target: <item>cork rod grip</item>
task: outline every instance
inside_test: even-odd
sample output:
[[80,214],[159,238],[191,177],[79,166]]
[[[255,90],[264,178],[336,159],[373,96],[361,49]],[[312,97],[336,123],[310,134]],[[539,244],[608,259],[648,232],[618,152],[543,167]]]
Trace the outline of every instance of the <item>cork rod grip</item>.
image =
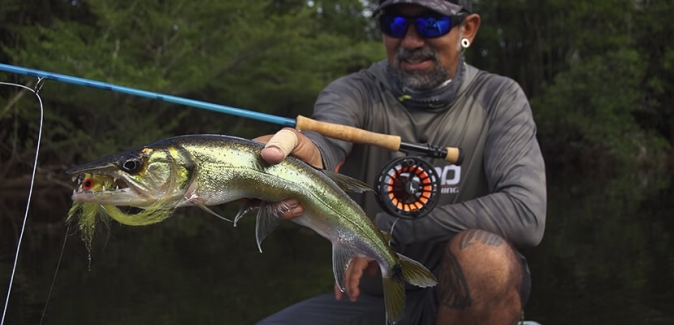
[[[296,129],[300,130],[313,131],[328,137],[361,144],[366,144],[378,146],[393,151],[400,151],[403,142],[399,136],[387,135],[368,131],[353,127],[336,124],[317,121],[300,115],[296,119]],[[458,148],[452,147],[445,148],[447,153],[444,158],[447,161],[454,164],[461,164],[463,157],[462,151]]]
[[327,137],[348,141],[354,143],[375,145],[393,151],[397,151],[400,149],[401,139],[399,136],[387,135],[368,131],[353,127],[336,124],[317,121],[300,115],[296,119],[296,129],[304,131],[313,131],[318,133]]

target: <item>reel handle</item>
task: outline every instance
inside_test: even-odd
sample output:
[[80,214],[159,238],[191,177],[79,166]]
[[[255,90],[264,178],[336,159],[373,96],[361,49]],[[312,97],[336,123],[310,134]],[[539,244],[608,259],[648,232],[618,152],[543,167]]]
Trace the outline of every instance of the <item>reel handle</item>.
[[441,148],[429,145],[425,145],[403,142],[400,136],[389,135],[368,131],[353,127],[330,123],[317,121],[300,115],[297,115],[295,129],[302,130],[313,131],[328,137],[348,141],[354,143],[374,145],[380,147],[393,151],[409,150],[416,151],[435,158],[442,158],[449,162],[457,165],[461,164],[463,157],[463,153],[460,148],[449,147]]

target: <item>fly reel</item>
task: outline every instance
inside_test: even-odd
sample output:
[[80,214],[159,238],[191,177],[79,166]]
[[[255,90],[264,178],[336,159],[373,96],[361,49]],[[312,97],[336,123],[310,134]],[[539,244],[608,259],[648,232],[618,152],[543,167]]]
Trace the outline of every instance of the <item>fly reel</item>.
[[407,156],[391,160],[381,168],[375,190],[377,200],[381,208],[388,213],[394,216],[406,219],[419,219],[434,209],[438,202],[440,191],[439,177],[433,166],[419,157]]

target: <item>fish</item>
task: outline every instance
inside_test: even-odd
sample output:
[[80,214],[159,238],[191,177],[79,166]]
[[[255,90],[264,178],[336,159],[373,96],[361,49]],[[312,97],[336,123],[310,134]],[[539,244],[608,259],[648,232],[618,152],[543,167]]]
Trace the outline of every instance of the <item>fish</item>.
[[[385,234],[380,231],[359,205],[346,192],[362,192],[372,190],[367,184],[339,173],[316,168],[292,156],[277,164],[269,164],[261,158],[262,143],[233,136],[212,134],[197,134],[172,137],[103,158],[69,169],[66,173],[72,175],[77,185],[72,194],[73,206],[68,219],[74,219],[77,212],[106,214],[121,223],[134,226],[153,224],[167,219],[177,207],[196,206],[216,215],[209,207],[241,200],[246,202],[234,218],[234,225],[249,212],[257,211],[255,232],[258,249],[262,251],[261,242],[278,226],[287,207],[283,202],[287,199],[296,198],[304,208],[304,214],[290,220],[300,225],[311,229],[332,243],[333,274],[339,289],[345,291],[345,275],[349,263],[355,256],[366,257],[378,263],[382,276],[387,324],[394,324],[404,316],[405,282],[420,287],[436,286],[437,281],[433,274],[419,262],[393,251]],[[135,214],[123,212],[119,206],[131,207],[141,211]],[[85,227],[91,227],[92,217],[81,219]]]

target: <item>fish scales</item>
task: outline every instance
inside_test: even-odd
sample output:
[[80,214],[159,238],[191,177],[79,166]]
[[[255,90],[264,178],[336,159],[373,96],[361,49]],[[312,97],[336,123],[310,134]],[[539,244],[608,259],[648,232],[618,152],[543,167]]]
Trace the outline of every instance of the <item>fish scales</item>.
[[[166,144],[159,142],[155,144],[160,145],[181,147],[192,155],[199,169],[196,181],[200,185],[196,195],[205,200],[206,205],[212,205],[224,203],[241,198],[255,197],[262,200],[274,202],[289,198],[297,198],[311,215],[304,215],[292,221],[315,229],[322,235],[334,241],[345,242],[356,239],[350,233],[367,233],[370,241],[385,242],[381,232],[368,222],[351,222],[353,218],[367,218],[361,208],[352,200],[325,174],[315,172],[314,168],[292,157],[277,165],[268,165],[261,160],[259,152],[263,145],[251,141],[218,137],[201,137],[185,141],[168,140]],[[326,228],[333,229],[335,227],[344,227],[348,231],[340,231],[336,234],[325,230]],[[359,215],[349,215],[349,211],[359,211]],[[224,146],[223,141],[232,142],[230,146]],[[342,219],[333,221],[332,215]],[[383,250],[389,247],[378,247]],[[231,193],[239,193],[233,197]],[[383,262],[384,258],[377,258]]]

